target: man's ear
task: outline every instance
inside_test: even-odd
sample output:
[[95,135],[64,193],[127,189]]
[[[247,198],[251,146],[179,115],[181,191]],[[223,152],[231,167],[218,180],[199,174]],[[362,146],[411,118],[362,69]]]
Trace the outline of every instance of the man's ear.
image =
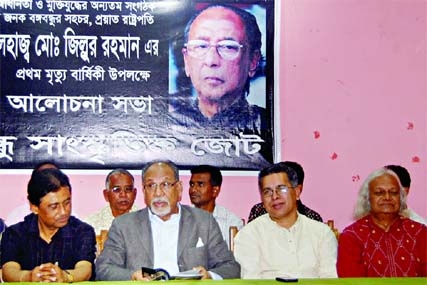
[[103,191],[103,195],[106,202],[109,202],[108,191],[110,190],[104,189]]
[[300,200],[300,196],[302,191],[302,189],[301,185],[297,185],[295,188],[296,196],[296,200]]
[[255,51],[251,60],[250,61],[248,76],[251,78],[254,76],[258,67],[261,56],[260,51]]
[[179,203],[182,199],[182,194],[183,190],[182,181],[177,181],[177,185],[176,185],[178,193],[178,201]]
[[187,77],[190,77],[190,74],[187,67],[187,51],[184,47],[182,50],[182,52],[184,60],[184,65],[185,73]]
[[408,187],[403,187],[403,188],[406,193],[406,195],[408,195],[410,190],[410,188]]
[[300,187],[300,196],[302,194],[303,190],[303,184],[301,184],[297,185]]
[[213,197],[216,197],[214,198],[218,197],[219,194],[221,190],[220,186],[213,186]]
[[39,212],[39,207],[30,203],[30,208],[31,212],[37,215]]

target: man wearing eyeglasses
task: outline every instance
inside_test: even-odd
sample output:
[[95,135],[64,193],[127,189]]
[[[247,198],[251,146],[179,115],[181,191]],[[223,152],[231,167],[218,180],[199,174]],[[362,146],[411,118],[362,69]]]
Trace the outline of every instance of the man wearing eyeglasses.
[[96,233],[99,234],[103,230],[107,230],[109,229],[114,218],[123,214],[139,210],[134,203],[137,194],[137,190],[134,186],[134,177],[130,172],[124,169],[119,168],[111,171],[107,176],[105,182],[105,188],[103,191],[104,200],[109,204],[96,213],[89,215],[83,220],[94,227]]
[[209,279],[238,278],[240,274],[240,267],[227,247],[217,223],[211,214],[200,209],[180,204],[182,196],[182,183],[179,179],[179,171],[176,165],[170,161],[152,161],[145,165],[142,171],[142,178],[144,198],[147,207],[141,210],[121,216],[115,219],[110,228],[108,238],[104,245],[104,249],[96,262],[96,279],[101,280],[151,280],[151,276],[143,274],[141,267],[165,269],[170,275],[189,270],[193,270],[203,279]]
[[[185,44],[182,49],[186,76],[190,78],[193,86],[193,94],[185,94],[181,93],[171,99],[171,117],[177,125],[186,128],[183,132],[193,134],[193,138],[197,135],[216,136],[237,138],[246,135],[251,135],[261,146],[261,152],[247,155],[248,165],[259,169],[268,165],[263,147],[269,148],[271,142],[266,141],[269,131],[268,122],[265,108],[255,105],[251,105],[247,100],[251,80],[257,72],[261,58],[261,33],[254,15],[242,9],[232,6],[221,4],[213,4],[198,12],[187,24],[184,35]],[[220,160],[216,164],[220,166],[237,164],[245,158],[246,153],[240,151],[241,156],[229,158],[222,156],[226,161]],[[266,94],[259,94],[264,98]],[[246,167],[240,163],[239,167]],[[195,92],[196,96],[192,96]]]
[[217,204],[216,200],[220,193],[223,179],[220,169],[211,165],[199,165],[191,168],[191,175],[189,183],[189,195],[191,203],[196,207],[202,209],[211,213],[217,221],[227,245],[230,245],[230,227],[235,226],[239,231],[243,226],[243,222],[241,218],[228,209],[222,206]]
[[259,217],[246,225],[237,235],[234,241],[234,252],[236,259],[241,265],[241,277],[245,279],[273,279],[277,277],[300,278],[337,278],[336,268],[337,242],[334,234],[327,225],[309,218],[297,212],[297,202],[301,192],[296,171],[283,163],[277,163],[261,170],[258,176],[258,182],[261,199],[268,214]]

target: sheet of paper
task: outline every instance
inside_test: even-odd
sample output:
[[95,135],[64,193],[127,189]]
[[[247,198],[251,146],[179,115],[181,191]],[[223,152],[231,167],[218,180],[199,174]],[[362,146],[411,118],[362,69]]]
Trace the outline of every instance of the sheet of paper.
[[203,276],[196,270],[186,270],[188,271],[179,272],[173,275],[172,278],[179,279],[199,279]]

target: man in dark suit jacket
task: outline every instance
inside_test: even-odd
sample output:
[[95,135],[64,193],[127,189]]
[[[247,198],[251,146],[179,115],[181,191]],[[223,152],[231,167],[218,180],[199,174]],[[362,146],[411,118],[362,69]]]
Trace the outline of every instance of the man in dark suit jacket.
[[195,269],[204,279],[240,278],[240,266],[235,260],[233,255],[228,249],[217,223],[211,214],[200,209],[180,204],[182,193],[182,184],[179,178],[179,171],[175,164],[169,161],[154,161],[147,164],[142,171],[142,176],[144,197],[147,208],[117,217],[113,222],[108,234],[103,251],[96,261],[96,279],[101,280],[150,280],[150,276],[142,274],[141,267],[158,268],[164,268],[172,275],[179,272]]

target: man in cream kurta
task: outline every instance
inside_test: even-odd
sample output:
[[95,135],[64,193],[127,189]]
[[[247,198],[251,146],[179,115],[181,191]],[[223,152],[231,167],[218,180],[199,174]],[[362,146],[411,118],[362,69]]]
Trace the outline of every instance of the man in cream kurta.
[[288,229],[282,227],[272,220],[267,213],[249,223],[240,231],[235,239],[234,251],[236,259],[241,265],[241,276],[245,279],[273,279],[279,276],[302,278],[318,278],[337,277],[335,268],[336,262],[337,243],[336,238],[328,226],[308,218],[302,214],[298,214],[298,220]]
[[234,256],[241,266],[241,278],[246,279],[273,279],[277,277],[310,278],[336,278],[337,239],[328,226],[320,222],[308,218],[297,212],[296,202],[300,194],[296,171],[280,162],[264,169],[258,174],[261,198],[267,213],[249,223],[239,231],[234,241]]

